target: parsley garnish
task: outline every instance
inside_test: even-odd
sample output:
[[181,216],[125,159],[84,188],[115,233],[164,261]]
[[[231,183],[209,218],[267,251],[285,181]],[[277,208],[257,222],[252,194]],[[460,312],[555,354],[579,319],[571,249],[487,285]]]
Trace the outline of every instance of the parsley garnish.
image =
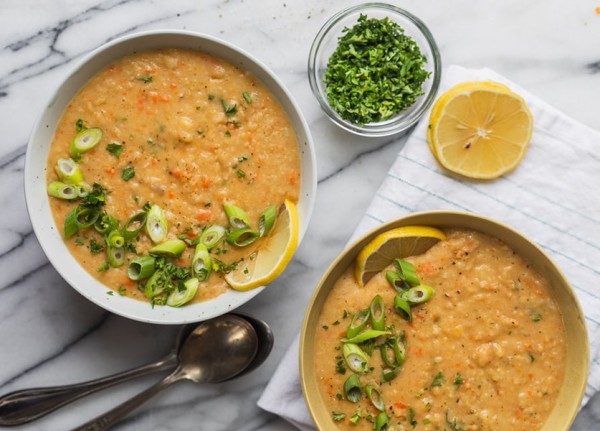
[[144,75],[146,76],[141,76],[136,79],[144,83],[148,83],[153,81],[153,77],[150,75]]
[[411,407],[408,408],[409,418],[409,423],[411,424],[412,428],[415,428],[417,424],[415,410]]
[[108,270],[109,269],[109,265],[108,262],[106,262],[100,266],[97,270],[97,272],[104,272]]
[[378,19],[374,18],[368,19],[366,15],[361,14],[356,25],[351,28],[345,28],[337,48],[330,57],[324,79],[326,95],[331,106],[344,119],[360,125],[385,120],[412,105],[423,92],[422,84],[431,75],[423,68],[426,61],[415,41],[404,34],[404,30],[399,25],[388,18]]
[[431,384],[431,387],[441,387],[444,380],[444,376],[442,372],[440,370],[434,377]]
[[237,104],[229,105],[225,100],[221,99],[221,103],[225,112],[226,116],[229,117],[234,116],[237,112]]
[[332,413],[332,417],[334,421],[338,422],[342,420],[346,417],[346,414],[339,412],[333,411]]
[[104,245],[98,242],[96,239],[92,238],[89,242],[88,248],[89,248],[91,254],[98,254],[104,251]]
[[461,377],[460,373],[456,373],[455,377],[454,382],[455,385],[460,386],[463,382],[462,375]]
[[124,150],[124,146],[120,144],[116,143],[110,143],[106,145],[106,150],[118,159]]
[[82,119],[78,119],[75,124],[76,126],[76,131],[78,132],[84,129],[85,129],[84,122],[84,120]]
[[121,176],[124,181],[128,181],[134,177],[135,175],[135,170],[133,166],[129,166],[122,170]]
[[243,97],[248,104],[250,104],[252,101],[251,95],[247,92],[244,92],[242,93]]

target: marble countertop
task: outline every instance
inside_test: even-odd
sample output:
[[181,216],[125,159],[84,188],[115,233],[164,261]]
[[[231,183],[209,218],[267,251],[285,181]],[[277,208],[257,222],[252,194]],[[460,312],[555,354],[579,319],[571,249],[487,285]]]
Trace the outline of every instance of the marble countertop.
[[[66,284],[49,263],[34,235],[27,214],[23,190],[23,171],[26,146],[34,121],[55,88],[85,53],[118,36],[141,30],[164,28],[193,30],[222,38],[254,54],[278,75],[297,100],[313,133],[318,163],[318,197],[309,230],[290,266],[276,282],[240,310],[265,319],[274,329],[276,340],[273,352],[261,369],[232,382],[204,387],[185,382],[155,398],[115,427],[124,430],[172,429],[249,430],[293,430],[289,424],[259,409],[255,403],[301,324],[305,306],[321,274],[347,242],[405,138],[368,140],[345,133],[327,120],[311,93],[305,69],[311,41],[325,20],[354,1],[338,0],[172,0],[165,2],[150,0],[2,0],[0,7],[0,155],[0,204],[3,223],[0,227],[0,373],[0,394],[23,388],[73,383],[114,373],[161,357],[170,350],[177,328],[145,324],[112,315],[83,298]],[[407,0],[392,2],[413,12],[427,23],[439,44],[444,64],[492,68],[591,128],[600,129],[600,1],[482,1]],[[157,374],[86,398],[21,429],[60,430],[71,428],[117,404],[157,381]],[[572,430],[581,431],[600,428],[600,396],[596,396],[580,413]]]

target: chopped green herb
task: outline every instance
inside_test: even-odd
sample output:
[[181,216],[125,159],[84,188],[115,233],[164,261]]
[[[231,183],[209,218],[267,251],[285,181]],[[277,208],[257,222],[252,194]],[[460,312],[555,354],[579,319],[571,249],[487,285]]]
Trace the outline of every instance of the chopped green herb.
[[360,409],[358,409],[349,420],[353,425],[357,425],[360,421],[362,418],[361,412]]
[[211,94],[208,95],[208,100],[214,100],[215,96]]
[[529,351],[527,352],[530,359],[530,363],[533,363],[535,360],[535,358],[533,354]]
[[98,242],[96,239],[92,238],[89,242],[88,248],[89,248],[91,254],[98,254],[104,251],[104,245]]
[[444,376],[442,372],[440,370],[434,377],[431,384],[431,387],[441,387],[444,380]]
[[232,125],[237,128],[241,127],[241,122],[237,120],[231,120],[233,121],[228,121],[227,120],[226,125]]
[[226,115],[228,117],[234,116],[237,112],[237,106],[236,104],[230,105],[224,100],[222,98],[221,103],[222,105]]
[[403,28],[388,18],[378,19],[361,14],[357,23],[351,28],[345,28],[343,36],[339,38],[338,46],[329,59],[324,81],[326,94],[332,108],[343,118],[359,125],[386,120],[395,114],[411,106],[423,92],[422,85],[431,74],[424,69],[426,58],[420,51],[416,42],[404,33]]
[[248,104],[250,104],[252,101],[251,95],[247,92],[244,92],[242,93],[243,97]]
[[141,76],[136,79],[144,83],[149,83],[153,81],[153,77],[150,75],[144,75],[146,76]]
[[124,181],[128,181],[134,177],[135,175],[135,170],[133,166],[129,166],[122,170],[121,176]]
[[75,240],[75,244],[79,246],[83,246],[85,243],[85,239],[87,238],[81,237],[77,237]]
[[224,133],[225,137],[231,137],[231,133],[228,131],[227,131]]
[[103,186],[97,183],[94,183],[91,189],[86,196],[81,198],[81,206],[87,208],[99,210],[106,202],[106,198],[105,194],[109,193]]
[[346,318],[350,316],[350,313],[346,310],[344,310],[343,313],[342,318]]
[[411,424],[412,428],[415,428],[417,424],[417,421],[415,417],[416,417],[414,409],[411,407],[408,408],[409,418],[409,423]]
[[107,293],[106,291],[107,295],[113,296],[113,291],[107,291]]
[[337,320],[333,322],[332,325],[339,325],[340,324],[339,320]]
[[78,119],[75,124],[76,126],[76,131],[78,132],[84,129],[85,129],[84,122],[84,120],[82,119]]
[[143,205],[142,209],[147,212],[148,210],[149,212],[151,208],[151,204],[148,202],[147,202]]
[[346,414],[339,412],[333,411],[332,413],[332,417],[334,421],[338,422],[342,420],[346,417]]
[[347,370],[345,365],[345,361],[342,359],[336,363],[336,366],[335,371],[340,374],[345,374]]
[[244,178],[246,177],[246,173],[242,170],[241,169],[237,169],[236,172],[235,172],[238,178]]
[[463,381],[462,377],[460,373],[456,373],[455,377],[454,382],[455,385],[460,386],[463,382]]
[[114,143],[111,143],[107,144],[106,149],[106,150],[118,159],[124,150],[124,146],[120,144],[112,142]]
[[198,135],[202,135],[204,132],[204,130],[202,129],[198,129],[197,132]]
[[121,287],[118,289],[118,293],[122,296],[125,296],[127,292],[127,289],[125,287]]
[[322,329],[327,330],[329,329],[329,326],[328,325],[324,325],[323,324]]
[[530,316],[532,321],[534,322],[538,322],[542,320],[542,315],[536,310],[532,308],[530,310]]

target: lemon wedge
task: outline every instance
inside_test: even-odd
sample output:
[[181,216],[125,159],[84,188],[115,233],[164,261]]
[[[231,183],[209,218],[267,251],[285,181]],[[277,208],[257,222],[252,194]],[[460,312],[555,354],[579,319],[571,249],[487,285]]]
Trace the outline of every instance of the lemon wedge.
[[297,209],[293,202],[286,199],[271,231],[264,241],[251,256],[239,263],[235,269],[225,275],[226,282],[235,290],[245,291],[268,284],[281,274],[292,258],[298,244],[299,230],[299,225]]
[[365,284],[375,275],[391,264],[397,258],[402,258],[422,254],[439,241],[446,238],[444,232],[436,228],[425,226],[404,226],[387,231],[378,235],[372,240],[361,250],[356,259],[355,266],[355,277],[358,283],[361,288]]
[[491,179],[496,178],[514,169],[522,159],[531,139],[533,128],[533,118],[523,98],[504,85],[496,82],[483,81],[463,83],[451,88],[438,99],[432,108],[427,136],[429,145],[436,159],[448,170],[470,178],[483,179]]

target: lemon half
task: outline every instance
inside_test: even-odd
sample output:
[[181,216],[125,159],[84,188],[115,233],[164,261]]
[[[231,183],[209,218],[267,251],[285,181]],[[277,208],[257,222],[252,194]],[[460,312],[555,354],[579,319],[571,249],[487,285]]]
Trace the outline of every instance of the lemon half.
[[425,226],[404,226],[387,231],[378,235],[365,246],[356,258],[355,267],[355,277],[360,287],[364,286],[371,278],[391,264],[397,258],[402,258],[422,254],[438,242],[446,238],[444,232],[436,228]]
[[299,223],[297,209],[293,202],[286,200],[269,235],[256,251],[237,265],[235,269],[225,275],[225,280],[233,289],[244,291],[268,284],[281,274],[291,260],[298,244],[299,230]]
[[432,108],[427,136],[430,147],[435,157],[446,169],[467,177],[479,179],[491,179],[496,178],[514,169],[522,159],[531,139],[533,128],[533,118],[523,98],[501,83],[480,81],[463,83],[451,88],[438,99]]

